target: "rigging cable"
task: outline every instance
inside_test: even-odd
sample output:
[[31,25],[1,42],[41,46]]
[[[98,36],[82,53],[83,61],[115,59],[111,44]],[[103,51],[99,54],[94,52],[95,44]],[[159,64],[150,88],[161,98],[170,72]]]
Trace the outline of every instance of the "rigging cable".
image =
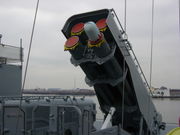
[[[125,67],[126,69],[125,64],[125,57],[124,55],[123,64],[123,85],[122,83],[123,87],[122,90],[123,88],[122,93],[123,91],[122,96],[122,113],[121,120],[122,120],[121,124],[122,130],[124,125],[123,122],[124,124],[124,111],[125,107],[124,109],[125,103],[124,99],[125,100],[124,94],[125,90],[125,74],[126,76],[125,71],[126,73]],[[124,7],[125,5],[124,10],[124,29],[125,39],[127,37],[126,30],[126,15],[127,5],[127,1],[125,0],[124,3]]]
[[179,39],[180,37],[180,0],[179,1]]
[[37,0],[36,10],[35,13],[33,25],[31,35],[29,47],[27,59],[26,64],[24,76],[23,85],[22,84],[22,89],[21,94],[23,92],[25,85],[26,81],[27,71],[29,63],[29,61],[31,50],[32,44],[34,33],[35,26],[36,20],[38,9],[39,4],[39,0]]
[[[154,34],[154,0],[152,0],[151,15],[151,38],[150,43],[151,47],[150,54],[150,77],[149,81],[151,82],[149,82],[150,88],[150,92],[152,96],[151,89],[152,91],[152,70],[153,66],[152,68],[153,64],[152,66],[153,62],[152,64],[153,60],[153,48]],[[151,97],[149,93],[148,98],[148,122],[150,122],[150,107]],[[152,134],[152,130],[151,132],[150,129],[147,129],[147,134],[150,133],[150,135]]]
[[122,83],[123,87],[122,93],[123,91],[122,96],[122,117],[121,115],[122,121],[121,126],[123,130],[124,123],[123,125],[124,121],[124,111],[125,107],[124,109],[125,103],[125,96],[124,98],[125,94],[124,96],[125,88],[125,83],[126,75],[125,71],[126,73],[125,67],[126,69],[125,64],[125,58],[124,56],[123,63],[123,85]]
[[126,20],[127,16],[126,18],[127,14],[126,16],[127,10],[127,1],[125,0],[124,3],[125,1],[124,6],[125,6],[124,9],[124,30],[126,34]]
[[150,83],[149,81],[150,86],[150,90],[151,90],[152,84],[152,67],[153,69],[152,65],[153,67],[152,61],[153,63],[153,48],[154,34],[154,0],[152,0],[152,12],[151,25],[151,48],[150,61]]
[[[23,93],[26,81],[27,72],[29,63],[30,56],[32,44],[34,33],[34,32],[36,21],[37,14],[39,5],[39,0],[37,0],[36,9],[34,17],[33,25],[31,33],[30,41],[29,45],[28,54],[27,58],[26,63],[25,69],[23,82],[21,90],[21,95],[20,100],[19,107],[20,109],[22,105]],[[16,125],[16,129],[15,134],[16,135],[17,133],[19,122],[19,118],[20,117],[18,117]],[[18,113],[20,113],[19,111]],[[17,115],[19,116],[19,114]]]

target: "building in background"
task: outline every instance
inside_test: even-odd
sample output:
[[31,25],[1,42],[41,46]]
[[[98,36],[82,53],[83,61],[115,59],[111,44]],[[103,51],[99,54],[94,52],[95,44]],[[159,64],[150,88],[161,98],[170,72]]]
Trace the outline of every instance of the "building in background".
[[180,97],[180,89],[172,89],[168,90],[170,91],[170,96],[176,97]]
[[154,91],[152,92],[153,94],[153,96],[157,96],[160,97],[158,96],[165,97],[169,97],[170,95],[169,89],[166,87],[162,86],[159,88],[154,88]]

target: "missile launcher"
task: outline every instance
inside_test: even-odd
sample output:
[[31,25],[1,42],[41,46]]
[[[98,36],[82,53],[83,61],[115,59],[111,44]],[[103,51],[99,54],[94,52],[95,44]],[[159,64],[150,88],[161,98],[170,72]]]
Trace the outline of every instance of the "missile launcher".
[[[99,133],[103,132],[104,129],[108,128],[121,127],[122,130],[130,134],[137,135],[157,135],[160,133],[160,129],[162,125],[161,119],[161,115],[157,112],[149,94],[149,87],[145,86],[146,81],[145,77],[140,74],[144,75],[140,66],[132,49],[130,42],[126,38],[126,33],[123,29],[115,12],[113,9],[104,9],[100,10],[86,13],[75,15],[69,18],[66,22],[62,30],[63,33],[67,39],[67,41],[65,45],[65,50],[68,50],[72,55],[71,59],[71,63],[76,66],[80,66],[86,75],[85,81],[89,86],[93,86],[97,96],[102,112],[105,113],[105,118],[102,132],[100,129]],[[76,28],[78,34],[75,35],[79,37],[78,44],[74,45],[72,49],[66,49],[68,47],[67,43],[75,34],[71,32]],[[108,127],[107,121],[112,124],[112,127]],[[113,112],[113,114],[109,116],[109,112]],[[98,134],[97,132],[94,134]]]

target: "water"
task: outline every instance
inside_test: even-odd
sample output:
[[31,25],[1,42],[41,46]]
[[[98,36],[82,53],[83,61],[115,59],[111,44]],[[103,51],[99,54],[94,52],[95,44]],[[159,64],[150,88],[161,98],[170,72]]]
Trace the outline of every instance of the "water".
[[[154,98],[153,101],[158,112],[162,114],[163,120],[165,122],[171,124],[175,124],[177,125],[179,120],[180,114],[180,98],[173,99],[165,98]],[[99,107],[98,101],[96,97],[97,96],[91,96],[87,98],[91,98],[95,101],[97,109],[97,118],[99,119],[103,119],[103,115],[100,110]]]
[[165,98],[161,98],[157,99],[158,98],[154,99],[153,100],[153,101],[156,107],[157,111],[161,113],[163,118],[163,121],[167,123],[176,123],[176,125],[179,121],[180,113],[180,98],[173,99]]

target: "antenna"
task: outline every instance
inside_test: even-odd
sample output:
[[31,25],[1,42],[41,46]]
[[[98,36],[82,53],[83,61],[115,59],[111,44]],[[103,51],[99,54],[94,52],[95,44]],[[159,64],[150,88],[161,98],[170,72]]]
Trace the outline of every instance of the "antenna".
[[152,71],[153,67],[153,49],[154,35],[154,0],[152,0],[152,10],[151,23],[151,47],[150,54],[151,52],[150,57],[150,81],[149,79],[150,83],[149,81],[150,86],[150,90],[151,90],[152,84],[152,75],[153,69]]

